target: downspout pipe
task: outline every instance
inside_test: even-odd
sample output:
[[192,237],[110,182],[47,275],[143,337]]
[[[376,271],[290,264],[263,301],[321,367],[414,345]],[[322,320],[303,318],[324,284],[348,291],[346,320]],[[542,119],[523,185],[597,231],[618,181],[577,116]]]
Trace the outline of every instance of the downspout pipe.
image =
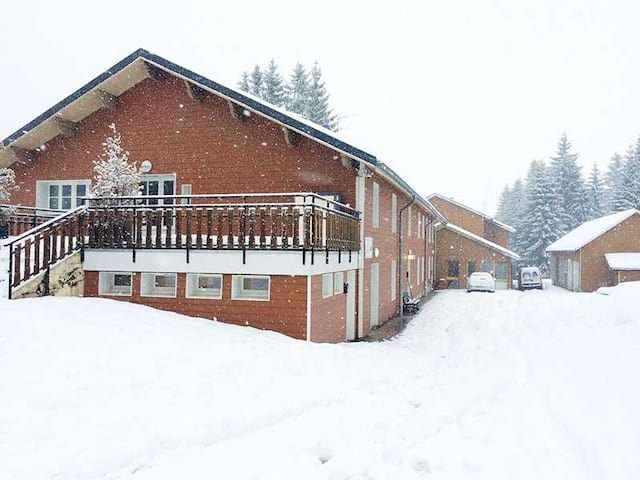
[[416,199],[415,194],[412,194],[410,201],[399,210],[399,223],[398,234],[399,238],[398,245],[398,263],[399,269],[398,286],[400,309],[400,328],[404,328],[404,319],[403,296],[402,286],[403,272],[403,268],[402,255],[404,243],[403,240],[403,215],[404,211],[414,204]]

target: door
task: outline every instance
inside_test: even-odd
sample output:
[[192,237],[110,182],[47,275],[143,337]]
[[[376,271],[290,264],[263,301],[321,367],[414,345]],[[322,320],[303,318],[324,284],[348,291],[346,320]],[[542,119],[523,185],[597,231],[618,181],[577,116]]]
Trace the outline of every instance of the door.
[[506,262],[495,262],[495,288],[499,290],[509,289],[509,283],[510,279],[507,278],[507,272],[508,270]]
[[371,266],[370,298],[371,302],[371,311],[370,315],[371,323],[371,327],[377,326],[379,321],[379,263],[372,263]]
[[355,325],[355,310],[356,288],[356,270],[347,271],[347,282],[348,286],[346,312],[346,336],[347,340],[353,340],[356,338]]
[[447,288],[460,288],[460,262],[457,260],[447,260]]

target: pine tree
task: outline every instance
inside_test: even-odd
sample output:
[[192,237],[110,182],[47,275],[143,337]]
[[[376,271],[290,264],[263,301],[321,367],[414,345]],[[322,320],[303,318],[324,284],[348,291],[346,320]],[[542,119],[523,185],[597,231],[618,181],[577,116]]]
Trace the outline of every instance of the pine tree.
[[271,60],[264,75],[263,96],[262,98],[266,101],[277,106],[284,106],[285,102],[285,94],[284,81],[278,70],[277,66],[273,58]]
[[519,240],[518,251],[523,256],[523,263],[539,267],[544,274],[549,271],[548,258],[545,249],[561,235],[562,221],[558,214],[558,205],[561,200],[555,192],[549,170],[542,161],[532,161],[526,180],[526,206],[524,215],[517,231]]
[[140,190],[140,176],[135,164],[129,163],[129,153],[123,149],[121,142],[121,135],[117,130],[115,124],[112,123],[109,127],[112,133],[103,144],[103,152],[97,161],[94,161],[94,178],[95,182],[92,191],[93,195],[97,197],[110,197],[135,196],[139,194]]
[[498,205],[495,217],[500,221],[507,223],[508,219],[512,217],[511,211],[512,203],[512,192],[510,187],[507,183],[503,189],[501,193],[498,201]]
[[302,115],[306,114],[308,102],[309,84],[308,75],[303,65],[298,62],[295,66],[289,80],[286,90],[286,97],[287,95],[286,106],[287,110]]
[[614,205],[617,195],[619,195],[621,191],[624,174],[624,161],[622,156],[617,152],[611,157],[606,176],[606,192],[607,210],[611,212],[616,210]]
[[242,73],[241,79],[237,84],[240,89],[245,92],[250,93],[251,88],[250,87],[250,80],[249,75],[246,71]]
[[328,129],[333,130],[336,128],[336,118],[329,106],[329,98],[324,81],[322,79],[322,73],[317,61],[313,65],[310,73],[311,79],[308,92],[308,101],[305,113],[306,118]]
[[605,183],[601,175],[597,164],[594,163],[590,176],[587,189],[587,199],[588,209],[587,220],[598,218],[602,216],[607,212]]
[[559,214],[562,221],[562,228],[564,232],[570,231],[580,224],[584,222],[586,215],[585,209],[583,203],[585,197],[584,190],[584,183],[581,172],[581,168],[577,163],[578,154],[571,153],[571,144],[565,132],[563,133],[558,143],[558,147],[556,155],[551,158],[552,186],[559,199]]
[[517,179],[514,183],[512,187],[505,186],[501,194],[498,205],[498,209],[496,215],[496,219],[508,225],[515,227],[519,222],[524,207],[525,195],[523,183],[521,179]]
[[257,97],[262,98],[264,91],[264,83],[263,74],[259,65],[256,65],[251,73],[249,81],[249,92]]
[[619,193],[616,197],[614,207],[619,211],[633,208],[640,209],[640,137],[634,146],[630,146],[627,152],[624,163],[623,176],[621,187]]

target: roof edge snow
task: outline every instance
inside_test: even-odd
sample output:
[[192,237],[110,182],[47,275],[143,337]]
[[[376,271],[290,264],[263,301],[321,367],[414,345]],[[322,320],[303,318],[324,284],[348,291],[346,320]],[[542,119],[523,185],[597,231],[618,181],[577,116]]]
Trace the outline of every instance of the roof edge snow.
[[640,215],[640,211],[633,209],[623,211],[614,213],[583,223],[549,245],[545,251],[549,253],[554,252],[575,252],[603,235],[618,225],[636,214]]
[[520,256],[516,253],[504,247],[466,230],[456,225],[449,223],[440,226],[439,228],[444,228],[461,235],[471,240],[481,244],[487,247],[497,251],[515,260],[520,260]]
[[459,202],[450,197],[445,196],[436,192],[435,192],[425,197],[429,200],[434,197],[436,197],[449,202],[459,207],[476,214],[480,216],[484,219],[490,220],[492,222],[497,226],[511,233],[515,233],[516,229],[513,227],[497,220],[493,217]]

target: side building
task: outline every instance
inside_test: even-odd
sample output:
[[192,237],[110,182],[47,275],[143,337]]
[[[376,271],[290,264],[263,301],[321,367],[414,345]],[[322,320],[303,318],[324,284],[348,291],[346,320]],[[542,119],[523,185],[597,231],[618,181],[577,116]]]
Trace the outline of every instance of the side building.
[[[293,337],[321,342],[337,342],[361,337],[399,311],[403,292],[410,291],[413,297],[421,297],[432,283],[434,259],[433,224],[444,220],[435,209],[390,168],[373,155],[332,132],[235,89],[229,88],[140,48],[2,141],[0,165],[14,168],[19,188],[12,197],[13,204],[35,207],[33,222],[19,220],[30,227],[47,220],[44,224],[21,234],[12,246],[9,295],[16,298],[54,291],[55,285],[43,285],[66,258],[76,255],[75,293],[139,303],[184,314],[280,332]],[[132,160],[144,168],[141,178],[142,198],[107,201],[86,198],[93,184],[93,166],[114,123]]]
[[617,285],[619,282],[640,280],[640,211],[633,209],[604,216],[584,223],[550,245],[546,250],[550,256],[550,270],[553,284],[577,292],[593,292],[600,287]]
[[512,289],[512,260],[519,260],[519,256],[508,248],[510,235],[516,231],[511,227],[483,213],[440,194],[434,193],[426,198],[447,219],[447,223],[440,224],[437,228],[436,241],[436,282],[439,288],[466,288],[468,278],[474,271],[491,272],[496,280],[496,289]]

